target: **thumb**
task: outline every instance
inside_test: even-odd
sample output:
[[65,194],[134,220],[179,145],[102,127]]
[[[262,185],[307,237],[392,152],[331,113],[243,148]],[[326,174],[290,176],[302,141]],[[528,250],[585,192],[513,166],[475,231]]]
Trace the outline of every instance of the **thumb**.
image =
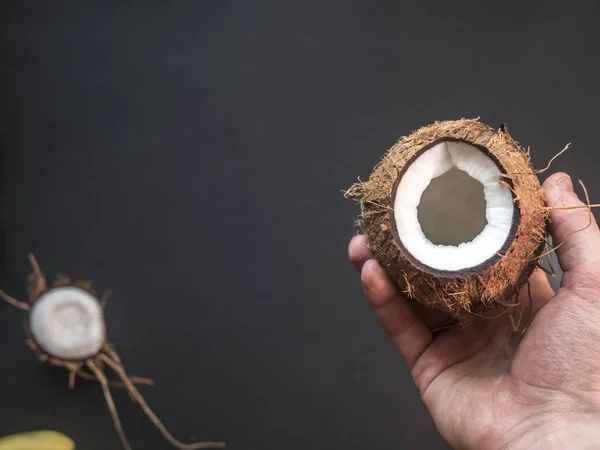
[[599,268],[597,274],[600,278],[600,231],[594,217],[587,208],[571,209],[559,209],[585,205],[574,192],[572,180],[566,173],[557,173],[548,178],[543,185],[547,206],[551,208],[558,208],[550,210],[550,232],[553,238],[554,247],[560,246],[557,250],[558,259],[564,272]]

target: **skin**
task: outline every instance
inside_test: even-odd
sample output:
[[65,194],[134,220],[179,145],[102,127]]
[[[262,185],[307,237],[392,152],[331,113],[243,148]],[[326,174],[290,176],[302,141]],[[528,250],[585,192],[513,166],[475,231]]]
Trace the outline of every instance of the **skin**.
[[[494,319],[477,318],[468,328],[455,327],[437,332],[430,331],[444,319],[440,314],[415,305],[402,296],[373,257],[364,236],[354,236],[349,247],[349,258],[360,274],[366,296],[382,326],[405,361],[424,402],[441,434],[454,449],[591,449],[600,447],[600,229],[586,208],[566,210],[552,210],[550,229],[554,244],[564,242],[557,251],[560,264],[564,272],[560,290],[555,294],[543,272],[536,271],[530,280],[535,314],[525,333],[514,332],[507,314]],[[548,207],[584,206],[573,190],[573,183],[568,175],[558,172],[543,184]],[[520,298],[527,298],[527,294],[522,291]]]

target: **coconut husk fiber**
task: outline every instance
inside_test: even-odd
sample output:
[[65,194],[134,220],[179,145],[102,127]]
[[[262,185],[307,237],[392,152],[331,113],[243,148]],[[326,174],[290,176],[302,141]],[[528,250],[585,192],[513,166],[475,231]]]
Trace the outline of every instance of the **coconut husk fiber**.
[[[360,223],[375,257],[393,281],[406,296],[428,307],[446,312],[462,320],[473,314],[483,314],[495,308],[512,306],[518,293],[539,263],[538,259],[545,245],[547,216],[543,191],[535,171],[532,167],[529,154],[509,134],[505,127],[495,130],[476,119],[463,119],[454,121],[441,121],[422,128],[405,137],[400,138],[375,167],[368,181],[356,183],[345,194],[350,197],[359,199],[361,210]],[[404,248],[397,234],[393,208],[396,189],[405,169],[423,152],[444,140],[462,141],[475,146],[492,158],[502,173],[502,182],[511,189],[515,210],[511,232],[504,246],[495,256],[478,266],[455,272],[437,271],[422,265]]]

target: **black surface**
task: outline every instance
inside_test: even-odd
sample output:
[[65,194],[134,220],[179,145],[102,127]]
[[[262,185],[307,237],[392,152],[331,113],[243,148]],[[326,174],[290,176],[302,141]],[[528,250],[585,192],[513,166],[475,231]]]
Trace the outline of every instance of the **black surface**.
[[[108,313],[110,335],[131,373],[155,377],[156,387],[142,390],[169,427],[179,438],[225,439],[233,450],[292,449],[445,449],[401,363],[363,299],[358,279],[345,258],[357,208],[340,193],[359,176],[366,178],[384,150],[400,136],[435,120],[477,116],[495,127],[506,121],[512,134],[531,150],[538,168],[570,141],[573,149],[554,165],[586,181],[593,200],[599,200],[597,122],[600,116],[599,9],[595,2],[523,2],[517,6],[485,2],[412,4],[395,1],[182,1],[80,2],[31,2],[18,0],[1,3],[0,131],[5,151],[3,212],[6,237],[1,287],[22,298],[29,251],[34,251],[45,269],[93,279],[98,288],[114,290]],[[22,313],[0,304],[0,434],[41,427],[66,431],[86,450],[120,449],[99,386],[83,381],[69,392],[65,372],[40,366],[23,343]],[[170,448],[123,392],[116,394],[124,425],[135,450]]]

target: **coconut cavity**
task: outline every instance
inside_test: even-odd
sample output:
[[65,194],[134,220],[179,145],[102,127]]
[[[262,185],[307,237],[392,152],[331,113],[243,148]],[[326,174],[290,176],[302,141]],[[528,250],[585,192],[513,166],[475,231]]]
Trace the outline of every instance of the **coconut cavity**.
[[37,344],[50,355],[63,360],[83,360],[94,356],[99,353],[106,341],[106,329],[103,311],[99,301],[91,294],[80,288],[72,286],[52,288],[41,295],[31,308],[29,319],[29,329]]
[[443,141],[422,153],[410,164],[402,175],[396,190],[394,205],[394,217],[399,240],[409,253],[422,264],[435,270],[448,271],[458,271],[480,265],[496,255],[503,247],[511,231],[514,212],[511,190],[501,184],[500,169],[493,160],[478,148],[465,142]]
[[451,245],[455,246],[471,241],[481,233],[487,223],[486,214],[486,201],[482,183],[471,177],[465,172],[454,167],[439,177],[433,179],[422,194],[418,207],[418,220],[425,236],[435,245]]
[[464,322],[475,314],[513,305],[518,302],[517,295],[539,263],[538,259],[545,245],[547,216],[542,188],[530,161],[529,155],[509,134],[504,126],[497,131],[475,119],[435,122],[401,138],[381,159],[367,181],[354,184],[345,195],[360,200],[361,212],[360,223],[374,256],[391,279],[407,297],[429,307],[449,313]]

